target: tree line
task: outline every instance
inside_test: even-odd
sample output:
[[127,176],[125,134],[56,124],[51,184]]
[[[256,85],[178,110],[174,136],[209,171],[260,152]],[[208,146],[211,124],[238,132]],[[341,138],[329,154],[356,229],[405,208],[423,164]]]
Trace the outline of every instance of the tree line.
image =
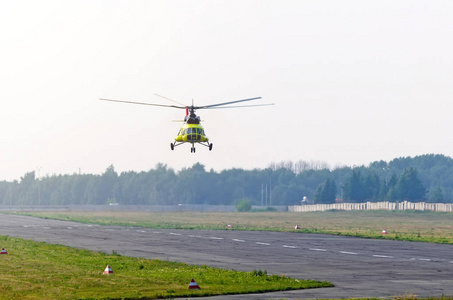
[[253,205],[298,205],[304,197],[316,203],[334,203],[338,198],[345,202],[386,201],[400,201],[404,200],[453,203],[453,159],[443,155],[428,154],[419,156],[397,158],[389,162],[377,161],[365,166],[341,166],[330,169],[326,163],[313,161],[286,162],[272,163],[265,169],[244,170],[235,168],[218,172],[207,170],[200,162],[177,172],[163,164],[158,164],[152,170],[139,172],[131,171],[118,173],[112,164],[101,174],[78,174],[48,175],[37,179],[34,171],[28,172],[18,180],[10,181],[0,181],[0,205],[56,205],[83,204],[96,205],[112,203],[140,205],[166,205],[189,204],[235,205],[240,201],[246,199]]
[[[353,170],[351,175],[346,181],[342,189],[344,195],[341,200],[347,202],[382,201],[396,201],[400,200],[417,201],[421,201],[425,200],[426,190],[421,181],[418,177],[416,169],[409,167],[399,176],[393,174],[390,180],[382,179],[374,172],[370,172],[365,176],[362,175],[360,170]],[[337,188],[335,182],[328,177],[323,184],[319,186],[314,196],[314,203],[333,203],[337,193]],[[430,198],[430,202],[444,202],[442,191],[438,186]]]

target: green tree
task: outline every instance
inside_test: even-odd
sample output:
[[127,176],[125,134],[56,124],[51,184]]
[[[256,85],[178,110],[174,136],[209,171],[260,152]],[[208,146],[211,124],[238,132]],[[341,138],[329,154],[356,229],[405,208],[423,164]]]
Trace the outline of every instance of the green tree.
[[430,190],[430,194],[428,200],[429,202],[436,203],[441,203],[445,202],[445,201],[442,189],[440,186],[435,186],[437,187],[432,187]]
[[251,204],[249,199],[248,199],[245,198],[238,202],[238,204],[236,206],[237,211],[242,212],[246,212],[251,210]]
[[364,195],[363,179],[360,171],[358,170],[353,170],[351,177],[347,179],[347,180],[343,188],[344,195],[344,199],[347,201],[354,202],[360,202],[364,200],[365,200]]
[[96,203],[99,204],[105,204],[110,201],[116,202],[116,196],[114,193],[114,189],[116,182],[117,184],[118,175],[115,170],[113,165],[110,165],[100,177],[97,183],[98,187],[98,197]]
[[364,178],[363,187],[363,200],[377,201],[379,198],[379,194],[381,186],[381,182],[379,177],[376,172],[371,172]]
[[417,175],[416,168],[410,167],[405,169],[403,173],[399,178],[394,192],[395,192],[399,199],[412,201],[421,200],[425,198],[426,190]]
[[335,201],[336,196],[337,192],[337,188],[335,182],[328,178],[324,181],[324,183],[319,186],[315,194],[314,198],[314,202],[317,204],[323,204],[334,203]]
[[386,183],[386,185],[387,195],[383,196],[382,200],[396,201],[400,199],[400,196],[397,188],[398,178],[396,174],[393,174],[388,183]]

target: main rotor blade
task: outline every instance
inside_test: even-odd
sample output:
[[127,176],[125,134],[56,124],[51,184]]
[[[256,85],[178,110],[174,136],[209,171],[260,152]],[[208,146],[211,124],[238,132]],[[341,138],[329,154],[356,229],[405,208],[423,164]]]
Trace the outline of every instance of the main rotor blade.
[[103,98],[99,98],[99,100],[106,101],[116,102],[134,104],[145,105],[154,106],[165,107],[169,107],[181,109],[185,109],[187,107],[185,106],[165,105],[161,104],[146,103],[140,102],[127,101],[121,100],[107,99]]
[[239,100],[227,102],[215,104],[202,106],[194,107],[196,109],[205,109],[214,107],[218,106],[222,106],[231,104],[254,100],[261,99],[261,97],[254,97],[256,98],[252,98]]
[[177,101],[166,97],[158,94],[153,94],[159,97],[163,98],[167,100],[182,106],[186,106],[185,105]]
[[209,109],[219,109],[236,108],[251,107],[266,106],[270,106],[274,105],[274,103],[270,103],[268,104],[264,104],[248,105],[235,106],[219,107],[204,107],[202,108]]

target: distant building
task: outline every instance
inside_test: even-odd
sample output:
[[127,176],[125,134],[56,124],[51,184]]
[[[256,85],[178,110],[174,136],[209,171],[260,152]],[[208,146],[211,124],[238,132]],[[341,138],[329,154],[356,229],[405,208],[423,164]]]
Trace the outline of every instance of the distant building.
[[304,195],[303,200],[300,201],[301,205],[307,205],[314,204],[314,201],[310,199],[309,199],[305,196]]

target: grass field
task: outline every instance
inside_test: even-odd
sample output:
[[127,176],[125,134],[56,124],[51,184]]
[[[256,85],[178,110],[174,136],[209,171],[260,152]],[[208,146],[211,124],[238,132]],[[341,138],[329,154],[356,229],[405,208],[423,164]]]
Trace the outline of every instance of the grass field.
[[[106,225],[136,226],[140,227],[182,229],[209,229],[226,230],[229,224],[233,230],[256,230],[279,231],[290,231],[308,233],[316,233],[353,236],[371,238],[379,238],[425,242],[453,244],[453,214],[415,211],[334,211],[301,213],[279,212],[246,212],[238,213],[176,212],[172,213],[134,212],[71,212],[50,212],[30,213],[30,215],[48,218]],[[300,230],[295,230],[295,225],[300,225]],[[385,228],[388,234],[381,234]]]
[[[0,247],[5,248],[8,254],[0,255],[0,299],[147,299],[204,296],[224,294],[255,293],[270,291],[324,287],[332,286],[327,282],[320,282],[308,280],[299,280],[277,275],[268,276],[265,271],[242,272],[223,269],[217,269],[206,266],[192,266],[175,262],[125,257],[114,254],[109,254],[77,249],[59,245],[53,245],[3,236],[0,236]],[[198,290],[189,290],[188,286],[193,277],[202,289]],[[112,268],[113,274],[104,275],[103,272],[108,264]]]

